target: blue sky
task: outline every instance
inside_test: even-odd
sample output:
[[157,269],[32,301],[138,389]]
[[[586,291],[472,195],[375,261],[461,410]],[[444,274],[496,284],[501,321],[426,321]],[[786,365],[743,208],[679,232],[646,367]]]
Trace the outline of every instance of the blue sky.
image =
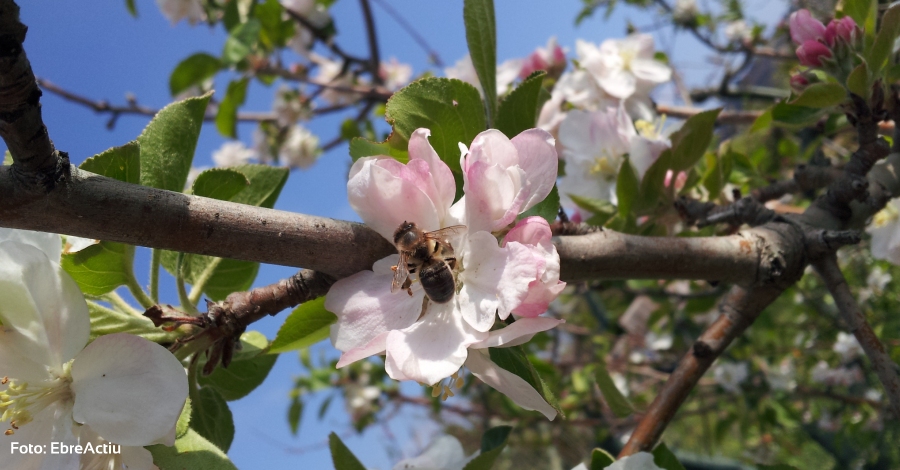
[[[36,75],[73,92],[122,105],[130,92],[141,105],[160,108],[169,102],[168,76],[177,63],[194,52],[205,51],[217,56],[225,39],[222,29],[182,24],[171,26],[151,0],[137,0],[139,18],[129,16],[122,0],[101,2],[66,2],[46,0],[19,0],[22,20],[29,28],[25,47]],[[231,404],[237,431],[230,455],[239,468],[332,468],[327,446],[327,433],[336,431],[369,468],[389,469],[400,458],[415,453],[426,445],[437,427],[427,422],[427,409],[406,408],[384,426],[375,425],[361,435],[352,431],[341,403],[336,401],[321,422],[315,414],[323,397],[311,397],[298,437],[290,434],[285,415],[292,378],[305,372],[294,354],[282,355],[265,383],[248,397]],[[624,36],[626,22],[648,28],[654,19],[621,7],[605,22],[601,13],[576,28],[573,23],[582,1],[497,0],[498,60],[524,56],[554,36],[572,52],[576,37],[598,43],[605,38]],[[105,129],[109,118],[46,93],[42,99],[44,120],[58,149],[67,151],[75,164],[108,148],[134,139],[149,120],[145,117],[121,116],[112,130]],[[293,172],[277,204],[277,209],[357,221],[347,202],[345,186],[350,159],[344,144],[322,156],[310,170]],[[386,0],[425,36],[447,66],[452,64],[466,53],[461,0]],[[382,56],[413,64],[416,75],[429,69],[426,54],[377,2],[373,2]],[[337,41],[349,52],[364,56],[367,52],[358,1],[339,0],[332,9],[340,34]],[[210,156],[225,140],[208,124],[201,134],[194,166],[212,165]],[[245,110],[269,111],[274,88],[252,86]],[[336,136],[339,123],[347,115],[334,115],[307,124],[325,142]],[[255,285],[269,284],[294,273],[295,268],[263,265]],[[252,325],[271,340],[287,312]],[[169,278],[164,281],[163,301],[178,303]],[[336,356],[328,342],[313,347],[313,355]],[[253,126],[245,123],[239,127],[239,137],[249,145]],[[138,274],[146,273],[148,250],[139,250]],[[691,46],[693,41],[680,37],[677,44],[657,44],[660,48]],[[695,51],[686,53],[686,64],[703,65]],[[403,389],[410,394],[421,393],[417,384],[407,384]],[[384,445],[390,433],[398,442],[390,449]],[[224,79],[217,88],[224,91]]]

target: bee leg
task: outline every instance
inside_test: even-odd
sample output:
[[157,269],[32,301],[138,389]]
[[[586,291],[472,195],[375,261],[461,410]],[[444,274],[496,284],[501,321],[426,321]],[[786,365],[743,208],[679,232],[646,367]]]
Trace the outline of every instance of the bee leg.
[[401,289],[405,289],[407,292],[409,296],[413,296],[413,294],[410,286],[411,286],[412,282],[408,276],[407,278],[401,287]]
[[417,321],[421,320],[425,315],[427,311],[428,304],[430,299],[426,296],[423,298],[422,311],[422,312],[418,318]]
[[455,257],[445,257],[444,260],[447,263],[451,270],[455,270],[456,268],[457,261]]

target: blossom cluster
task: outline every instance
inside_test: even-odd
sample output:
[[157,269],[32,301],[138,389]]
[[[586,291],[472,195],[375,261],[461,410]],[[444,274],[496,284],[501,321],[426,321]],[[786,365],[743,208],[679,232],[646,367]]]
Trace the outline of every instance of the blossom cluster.
[[[62,243],[59,235],[0,229],[0,295],[4,300],[0,308],[0,421],[8,423],[3,448],[10,454],[0,454],[4,468],[31,469],[119,468],[154,469],[150,453],[142,447],[159,443],[170,445],[174,444],[176,423],[188,393],[186,373],[179,360],[160,345],[130,334],[119,333],[102,336],[89,343],[90,319],[87,304],[76,283],[59,265]],[[119,446],[120,453],[94,454],[12,452],[12,441],[35,444],[44,443],[101,448],[111,442]]]
[[[523,379],[493,363],[487,348],[511,347],[526,342],[535,334],[552,328],[562,321],[539,316],[566,285],[559,280],[559,257],[552,242],[549,224],[541,217],[516,218],[548,196],[556,180],[557,157],[552,136],[539,129],[526,130],[511,140],[495,129],[480,133],[468,148],[462,145],[460,163],[464,181],[464,195],[455,203],[456,184],[451,169],[440,159],[428,140],[431,131],[419,128],[409,140],[409,161],[406,165],[386,156],[359,158],[350,170],[348,196],[352,207],[370,227],[392,242],[397,228],[411,221],[427,233],[461,225],[466,228],[447,238],[445,249],[454,251],[456,290],[449,303],[431,302],[414,274],[409,288],[392,292],[391,286],[399,256],[394,254],[375,263],[371,271],[364,271],[336,282],[326,297],[325,307],[339,317],[331,332],[333,343],[342,353],[338,368],[375,354],[384,354],[387,374],[397,380],[413,380],[434,387],[434,395],[452,396],[452,389],[463,380],[458,372],[464,366],[479,379],[501,391],[525,409],[537,410],[552,419],[557,412]],[[512,320],[511,315],[517,319],[506,327],[495,329],[496,320]]]

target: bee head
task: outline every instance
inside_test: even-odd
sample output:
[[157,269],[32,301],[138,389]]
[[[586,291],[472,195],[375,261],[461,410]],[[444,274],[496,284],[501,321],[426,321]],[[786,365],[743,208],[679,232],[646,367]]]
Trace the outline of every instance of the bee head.
[[410,243],[414,243],[417,237],[417,228],[416,223],[404,221],[395,232],[393,241],[396,246],[400,247]]

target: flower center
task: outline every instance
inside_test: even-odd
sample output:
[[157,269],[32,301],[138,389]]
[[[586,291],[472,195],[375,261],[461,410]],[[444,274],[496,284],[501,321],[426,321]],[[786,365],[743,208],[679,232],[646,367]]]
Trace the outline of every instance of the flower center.
[[637,120],[634,124],[635,128],[639,135],[645,138],[653,140],[659,140],[662,136],[662,130],[666,120],[666,116],[664,113],[657,121]]
[[896,209],[891,205],[887,205],[886,207],[875,215],[873,219],[873,226],[879,228],[895,222],[900,219],[900,215]]
[[636,51],[629,48],[627,49],[620,50],[620,56],[622,60],[622,67],[624,70],[631,71],[632,62],[636,57]]
[[609,179],[615,178],[618,173],[618,169],[620,162],[620,157],[613,155],[607,150],[603,148],[599,156],[594,157],[594,164],[589,171],[591,175],[599,175]]
[[444,379],[432,386],[432,397],[436,398],[440,396],[443,401],[445,401],[450,397],[454,397],[453,387],[458,390],[462,388],[465,382],[459,371],[457,371],[447,378],[447,384],[444,384]]
[[8,377],[0,378],[0,387],[5,386],[5,389],[0,388],[0,422],[10,421],[10,429],[5,431],[5,435],[12,435],[19,427],[32,421],[34,417],[50,405],[59,401],[66,401],[72,398],[72,393],[70,388],[71,380],[71,361],[63,366],[63,371],[61,375],[52,374],[52,378],[37,384],[19,383],[15,380]]

